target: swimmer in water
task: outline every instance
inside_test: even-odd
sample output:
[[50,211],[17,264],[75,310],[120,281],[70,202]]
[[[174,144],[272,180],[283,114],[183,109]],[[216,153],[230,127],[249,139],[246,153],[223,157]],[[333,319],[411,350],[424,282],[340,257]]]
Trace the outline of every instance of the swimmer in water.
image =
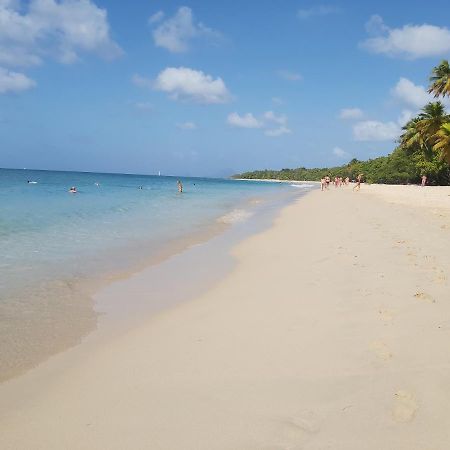
[[183,186],[180,180],[177,180],[177,182],[178,192],[181,193],[183,192]]
[[75,188],[74,186],[70,188],[69,191],[71,193],[77,193],[77,191],[76,186]]

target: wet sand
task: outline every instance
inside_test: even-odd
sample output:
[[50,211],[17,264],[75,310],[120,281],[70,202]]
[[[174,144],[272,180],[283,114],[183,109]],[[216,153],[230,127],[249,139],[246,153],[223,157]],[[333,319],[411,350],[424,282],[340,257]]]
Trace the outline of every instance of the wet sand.
[[[272,227],[245,240],[232,248],[235,266],[205,292],[149,316],[124,333],[64,352],[24,375],[0,384],[0,449],[144,449],[290,449],[377,450],[448,449],[450,440],[450,288],[449,284],[450,188],[385,187],[364,185],[359,193],[348,187],[323,192],[315,191],[283,209]],[[109,288],[110,301],[147,292],[142,276],[137,287],[135,277],[121,283],[120,289]],[[207,271],[208,260],[199,263]]]

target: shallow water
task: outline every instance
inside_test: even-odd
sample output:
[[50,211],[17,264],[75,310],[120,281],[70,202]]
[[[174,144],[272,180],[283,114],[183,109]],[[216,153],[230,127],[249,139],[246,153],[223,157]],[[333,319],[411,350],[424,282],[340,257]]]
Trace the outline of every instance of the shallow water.
[[[0,169],[0,380],[8,377],[42,358],[77,342],[85,334],[96,327],[96,317],[88,287],[90,281],[124,272],[155,257],[181,249],[189,239],[201,239],[237,222],[247,221],[266,201],[284,201],[298,194],[298,190],[286,184],[199,178],[182,178],[184,189],[183,195],[177,192],[176,178],[170,177]],[[77,186],[78,194],[69,194],[68,189],[72,186]]]

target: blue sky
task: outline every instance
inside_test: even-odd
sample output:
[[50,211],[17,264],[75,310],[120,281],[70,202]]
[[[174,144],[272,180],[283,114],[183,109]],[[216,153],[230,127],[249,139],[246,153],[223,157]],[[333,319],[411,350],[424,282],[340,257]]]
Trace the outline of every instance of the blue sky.
[[424,90],[431,68],[450,55],[450,34],[447,1],[435,0],[430,7],[422,2],[398,1],[357,2],[271,1],[215,2],[204,0],[184,2],[163,1],[51,0],[0,0],[0,167],[8,167],[117,172],[220,176],[249,169],[339,165],[353,158],[364,159],[390,153],[402,124],[430,99]]

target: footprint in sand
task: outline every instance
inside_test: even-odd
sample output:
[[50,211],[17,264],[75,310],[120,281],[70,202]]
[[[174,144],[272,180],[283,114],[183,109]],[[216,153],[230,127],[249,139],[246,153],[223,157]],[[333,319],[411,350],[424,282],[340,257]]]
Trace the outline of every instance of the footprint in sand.
[[377,312],[379,313],[379,318],[384,321],[387,322],[392,320],[394,315],[393,316],[393,312],[387,309],[381,309]]
[[385,343],[381,341],[375,341],[370,345],[371,350],[375,353],[378,358],[384,361],[391,359],[393,355],[392,354]]
[[434,281],[437,283],[443,283],[445,282],[447,278],[444,271],[441,269],[435,268],[435,276]]
[[424,292],[416,292],[413,296],[419,300],[424,301],[430,303],[436,303],[435,299],[433,298],[428,294]]
[[406,242],[405,240],[398,240],[393,243],[392,248],[396,248],[398,249],[403,248],[403,244],[407,243]]
[[395,422],[400,423],[405,423],[409,422],[413,419],[418,408],[418,406],[414,395],[409,392],[402,390],[398,390],[394,395],[394,405],[392,409],[392,416]]

